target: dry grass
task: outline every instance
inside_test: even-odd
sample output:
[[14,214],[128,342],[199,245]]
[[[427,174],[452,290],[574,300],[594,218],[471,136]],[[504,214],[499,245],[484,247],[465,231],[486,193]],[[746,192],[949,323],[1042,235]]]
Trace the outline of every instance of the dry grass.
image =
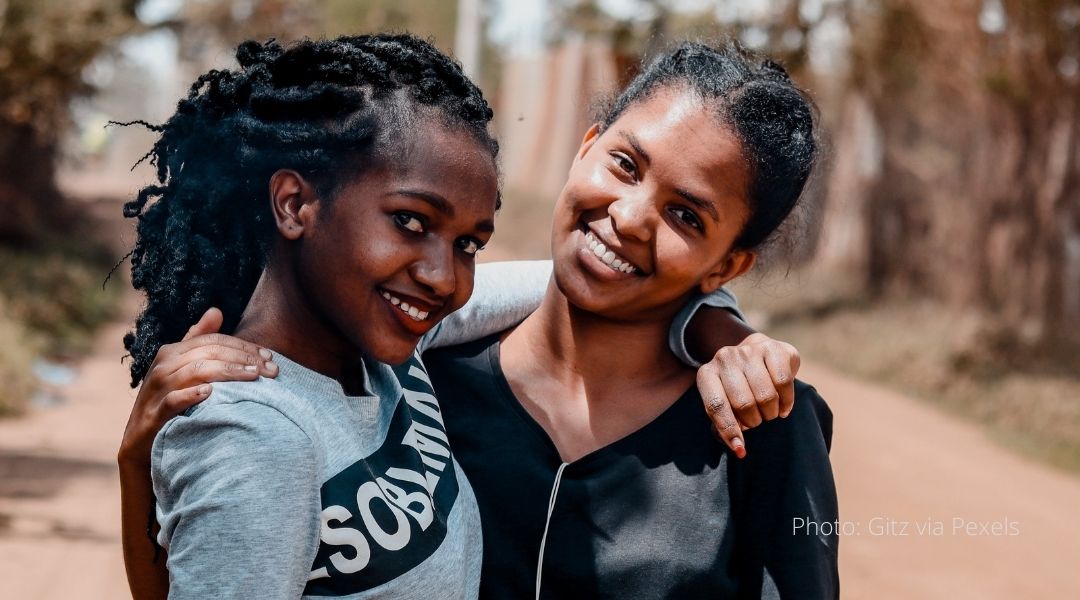
[[870,302],[853,290],[858,288],[842,278],[794,273],[785,279],[771,278],[739,286],[740,302],[751,311],[751,319],[772,336],[794,343],[804,356],[919,397],[955,415],[980,423],[1001,443],[1028,456],[1071,471],[1080,472],[1080,371],[1075,370],[1068,356],[1013,347],[1002,349],[986,333],[993,322],[984,315],[947,310],[930,302]]

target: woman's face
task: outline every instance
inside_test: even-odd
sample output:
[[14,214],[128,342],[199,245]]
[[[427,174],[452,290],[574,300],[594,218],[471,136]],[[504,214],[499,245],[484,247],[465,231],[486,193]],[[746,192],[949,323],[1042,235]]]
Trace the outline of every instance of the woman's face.
[[413,130],[412,140],[386,167],[369,170],[342,188],[330,203],[316,203],[318,214],[312,219],[314,225],[297,248],[296,259],[302,289],[319,323],[342,338],[344,345],[382,362],[398,365],[409,357],[421,336],[447,315],[463,305],[472,294],[475,254],[491,237],[498,190],[497,174],[490,152],[468,133],[428,122]]
[[738,138],[718,121],[711,108],[693,92],[679,85],[656,90],[651,97],[634,103],[601,134],[595,125],[586,135],[556,205],[552,239],[555,278],[560,289],[576,307],[615,319],[671,318],[695,289],[709,292],[748,269],[753,263],[753,253],[731,249],[748,216],[746,195],[751,177]]

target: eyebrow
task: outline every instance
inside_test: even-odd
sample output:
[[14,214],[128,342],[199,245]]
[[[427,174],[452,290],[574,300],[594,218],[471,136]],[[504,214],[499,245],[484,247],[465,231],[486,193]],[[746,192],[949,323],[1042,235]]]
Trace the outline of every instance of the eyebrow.
[[397,189],[394,193],[418,199],[427,203],[448,217],[452,217],[456,214],[453,205],[440,195],[420,190],[408,189]]
[[[394,193],[424,201],[449,218],[453,218],[455,215],[454,205],[440,195],[421,190],[409,189],[397,189]],[[479,232],[490,233],[495,229],[493,220],[486,219],[477,223],[476,228]]]
[[620,130],[619,133],[642,159],[648,166],[651,161],[649,154],[643,149],[639,141],[633,133],[625,130]]

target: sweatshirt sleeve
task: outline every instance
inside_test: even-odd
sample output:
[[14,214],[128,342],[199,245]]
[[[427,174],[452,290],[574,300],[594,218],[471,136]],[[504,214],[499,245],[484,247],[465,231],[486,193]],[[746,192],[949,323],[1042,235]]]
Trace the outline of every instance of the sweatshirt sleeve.
[[771,421],[746,432],[747,455],[745,463],[747,497],[742,522],[746,534],[741,549],[746,570],[740,584],[747,588],[740,597],[756,597],[772,599],[839,599],[838,554],[838,516],[836,490],[828,454],[831,443],[832,413],[815,389],[797,380],[795,406],[787,419]]
[[669,346],[673,353],[684,363],[695,368],[702,364],[691,356],[686,344],[686,333],[688,325],[698,310],[706,306],[724,309],[735,315],[740,321],[747,322],[740,309],[735,295],[726,288],[722,287],[707,295],[699,294],[690,300],[677,315],[669,331]]
[[170,599],[234,598],[293,599],[302,596],[318,544],[319,502],[314,449],[306,434],[292,421],[273,408],[260,403],[245,401],[199,407],[190,415],[174,418],[156,437],[152,454],[152,476],[158,504],[159,542],[169,550],[167,565],[170,576]]
[[509,261],[481,264],[476,267],[474,290],[471,298],[464,306],[447,317],[424,336],[418,346],[418,351],[470,342],[510,328],[518,324],[539,307],[545,293],[552,271],[552,262],[548,260],[532,261]]

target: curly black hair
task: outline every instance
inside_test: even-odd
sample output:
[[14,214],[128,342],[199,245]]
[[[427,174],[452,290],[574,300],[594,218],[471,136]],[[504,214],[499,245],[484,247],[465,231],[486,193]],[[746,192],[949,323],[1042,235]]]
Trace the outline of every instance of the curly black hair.
[[695,42],[683,42],[658,57],[642,70],[610,104],[600,120],[601,129],[605,130],[634,103],[647,99],[658,90],[678,85],[687,86],[704,99],[715,104],[718,120],[731,128],[741,141],[744,154],[750,168],[751,180],[748,199],[750,216],[733,247],[741,249],[754,249],[766,242],[785,220],[797,203],[816,162],[818,147],[814,131],[816,108],[806,94],[794,85],[784,68],[775,62],[750,54],[732,41],[711,45]]
[[466,130],[496,158],[499,147],[487,128],[493,114],[481,92],[456,63],[427,42],[406,34],[376,34],[288,43],[246,41],[237,48],[238,69],[212,70],[196,80],[172,117],[160,126],[134,121],[160,134],[158,140],[143,159],[156,166],[156,184],[145,187],[124,208],[125,217],[138,219],[136,243],[131,253],[133,286],[146,294],[145,308],[123,341],[131,357],[132,387],[143,379],[161,345],[178,341],[208,307],[218,306],[224,314],[223,332],[231,332],[236,326],[265,265],[275,235],[267,194],[269,178],[280,168],[294,169],[311,179],[321,198],[332,199],[345,173],[351,178],[370,168],[391,161],[418,118],[436,118],[440,124]]

